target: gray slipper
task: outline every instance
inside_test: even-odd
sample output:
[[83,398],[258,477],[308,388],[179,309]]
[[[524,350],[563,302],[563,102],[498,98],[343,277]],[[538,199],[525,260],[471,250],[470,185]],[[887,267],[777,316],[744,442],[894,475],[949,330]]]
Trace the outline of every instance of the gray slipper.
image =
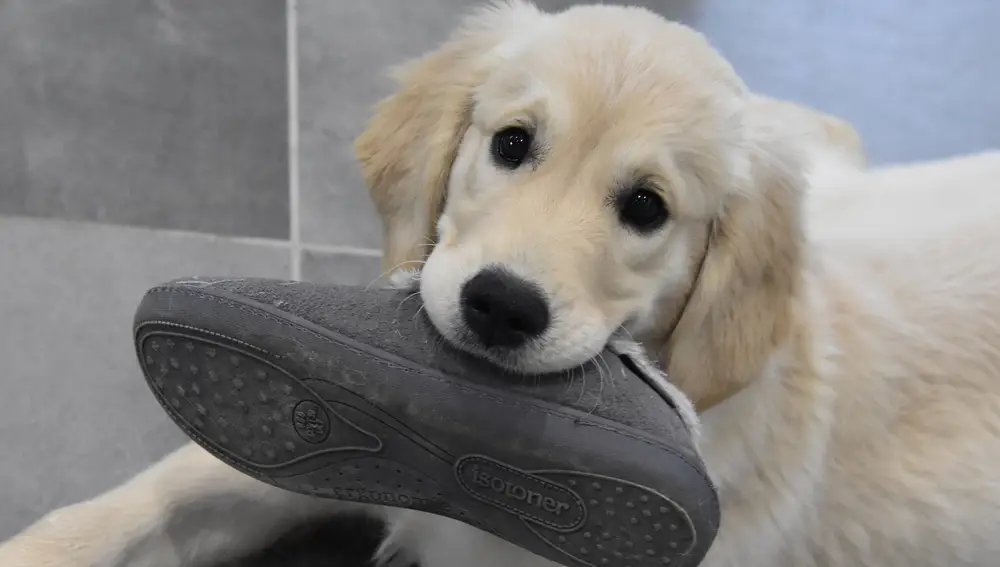
[[635,348],[615,344],[586,366],[550,376],[518,376],[449,346],[420,311],[420,297],[402,290],[373,290],[272,280],[202,278],[169,282],[147,292],[135,316],[135,344],[148,384],[169,415],[193,440],[240,471],[287,490],[334,499],[420,510],[462,521],[567,567],[644,567],[699,564],[713,540],[719,523],[718,497],[692,441],[696,419],[688,404]]

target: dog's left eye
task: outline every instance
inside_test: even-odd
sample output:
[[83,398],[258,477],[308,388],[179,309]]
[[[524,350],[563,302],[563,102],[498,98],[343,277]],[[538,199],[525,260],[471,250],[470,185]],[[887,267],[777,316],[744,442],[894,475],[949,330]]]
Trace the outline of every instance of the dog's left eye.
[[495,161],[502,166],[513,169],[519,167],[527,157],[531,148],[532,139],[530,133],[520,127],[509,127],[495,134],[492,143],[492,151]]
[[643,188],[639,188],[630,191],[621,196],[618,203],[618,211],[621,222],[626,225],[641,233],[647,233],[662,227],[668,218],[669,214],[662,198],[654,191]]

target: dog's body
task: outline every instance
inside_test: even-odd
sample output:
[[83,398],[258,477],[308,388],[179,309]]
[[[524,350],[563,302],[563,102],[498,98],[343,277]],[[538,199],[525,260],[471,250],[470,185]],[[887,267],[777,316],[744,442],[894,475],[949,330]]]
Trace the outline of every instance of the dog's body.
[[[994,567],[1000,552],[1000,355],[1000,162],[1000,152],[913,166],[867,170],[853,129],[833,117],[751,94],[697,35],[635,8],[577,8],[555,17],[518,2],[480,12],[445,47],[408,67],[400,92],[383,103],[357,149],[386,227],[386,265],[391,268],[426,259],[420,287],[432,320],[455,342],[518,368],[547,369],[579,363],[621,325],[637,336],[699,409],[703,429],[698,444],[722,495],[722,525],[705,567]],[[197,567],[262,546],[293,524],[361,507],[284,493],[246,477],[189,445],[115,491],[53,513],[0,547],[3,567]],[[514,352],[476,343],[462,325],[457,287],[478,271],[498,263],[545,291],[553,316],[534,341]],[[370,508],[391,522],[381,557],[389,566],[416,558],[425,567],[543,567],[551,564],[463,524],[413,512]],[[496,164],[496,139],[515,124],[537,141],[530,166]],[[550,52],[564,69],[546,68],[541,52]]]

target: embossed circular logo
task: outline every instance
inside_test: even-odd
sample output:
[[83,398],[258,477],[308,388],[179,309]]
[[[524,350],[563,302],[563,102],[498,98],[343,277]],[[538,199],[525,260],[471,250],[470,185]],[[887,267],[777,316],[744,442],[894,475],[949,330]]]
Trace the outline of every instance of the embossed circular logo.
[[301,439],[310,443],[320,443],[325,441],[330,431],[330,419],[325,410],[316,403],[305,399],[297,404],[293,413],[293,421],[295,430]]

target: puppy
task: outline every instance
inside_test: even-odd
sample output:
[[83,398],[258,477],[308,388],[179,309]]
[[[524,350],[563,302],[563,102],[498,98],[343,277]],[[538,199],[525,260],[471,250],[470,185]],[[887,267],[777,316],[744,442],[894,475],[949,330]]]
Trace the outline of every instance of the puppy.
[[[700,412],[700,448],[722,496],[722,528],[703,565],[710,567],[886,567],[995,566],[1000,551],[1000,370],[1000,195],[1000,152],[927,164],[866,171],[859,139],[848,124],[819,112],[750,93],[727,63],[696,32],[638,8],[587,5],[548,15],[526,3],[515,1],[480,9],[442,47],[399,71],[400,90],[381,103],[356,148],[384,225],[385,267],[417,279],[427,312],[450,342],[519,371],[557,370],[584,362],[623,328],[643,344]],[[417,560],[425,567],[551,567],[550,563],[461,523],[411,512],[311,499],[275,490],[235,472],[194,446],[187,446],[107,495],[51,513],[0,548],[0,565],[7,567],[201,566],[265,545],[292,524],[360,508],[389,520],[391,529],[378,557],[387,566]],[[511,286],[535,289],[548,307],[544,323],[526,323],[527,314],[507,320],[523,341],[501,341],[466,324],[460,290],[465,281],[489,271]]]

